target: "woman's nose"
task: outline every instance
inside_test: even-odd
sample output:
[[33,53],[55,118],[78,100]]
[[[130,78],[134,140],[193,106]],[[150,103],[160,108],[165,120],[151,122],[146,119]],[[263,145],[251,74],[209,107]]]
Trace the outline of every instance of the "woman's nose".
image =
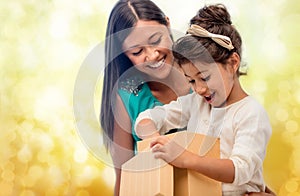
[[153,61],[157,60],[157,59],[159,56],[159,51],[154,47],[148,47],[147,50],[146,57],[146,61]]

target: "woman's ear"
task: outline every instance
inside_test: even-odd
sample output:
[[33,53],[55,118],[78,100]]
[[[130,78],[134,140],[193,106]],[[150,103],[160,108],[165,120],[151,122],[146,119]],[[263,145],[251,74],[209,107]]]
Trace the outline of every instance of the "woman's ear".
[[170,21],[169,17],[165,16],[165,18],[167,22],[167,26],[171,40],[174,42],[174,39],[170,28],[171,24],[170,26]]
[[167,22],[167,27],[171,28],[170,27],[170,21],[169,17],[165,16],[165,18]]

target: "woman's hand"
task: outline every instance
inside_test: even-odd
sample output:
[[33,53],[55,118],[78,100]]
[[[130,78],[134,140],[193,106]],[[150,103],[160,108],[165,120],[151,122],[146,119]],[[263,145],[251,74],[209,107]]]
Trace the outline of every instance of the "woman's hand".
[[155,138],[153,142],[149,143],[151,148],[155,158],[160,158],[164,160],[172,165],[177,167],[180,168],[186,168],[186,164],[190,158],[190,157],[194,155],[194,154],[188,151],[183,147],[178,144],[174,141],[165,136],[160,136],[156,138]]

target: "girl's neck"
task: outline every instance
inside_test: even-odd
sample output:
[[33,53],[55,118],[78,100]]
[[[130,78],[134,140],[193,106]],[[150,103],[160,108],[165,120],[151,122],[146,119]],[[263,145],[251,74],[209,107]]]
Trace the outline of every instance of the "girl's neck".
[[225,105],[229,105],[232,104],[241,100],[247,96],[249,95],[243,90],[243,89],[241,85],[238,77],[236,77],[235,80],[235,82],[231,92],[230,95],[229,99],[227,100],[227,104]]

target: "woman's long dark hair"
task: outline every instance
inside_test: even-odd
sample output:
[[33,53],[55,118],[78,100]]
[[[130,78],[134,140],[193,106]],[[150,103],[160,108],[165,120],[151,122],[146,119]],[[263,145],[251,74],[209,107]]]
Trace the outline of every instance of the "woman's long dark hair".
[[116,95],[113,95],[113,89],[121,75],[128,69],[134,65],[132,63],[122,51],[122,46],[124,39],[129,35],[131,27],[134,27],[138,20],[152,21],[156,21],[159,23],[167,26],[168,23],[164,14],[159,7],[149,0],[119,0],[115,5],[109,17],[106,33],[105,50],[105,64],[103,86],[101,106],[100,117],[100,121],[103,131],[103,140],[107,149],[109,149],[110,143],[113,139],[114,121],[114,115],[112,106],[115,104]]

